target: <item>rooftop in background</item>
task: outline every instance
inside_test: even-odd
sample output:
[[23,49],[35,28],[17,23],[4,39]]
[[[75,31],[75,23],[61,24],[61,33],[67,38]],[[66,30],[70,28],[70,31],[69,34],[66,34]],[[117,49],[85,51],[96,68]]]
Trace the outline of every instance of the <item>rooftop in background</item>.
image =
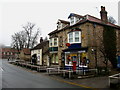
[[30,50],[32,50],[42,49],[49,41],[47,40],[45,41],[44,41],[40,43]]

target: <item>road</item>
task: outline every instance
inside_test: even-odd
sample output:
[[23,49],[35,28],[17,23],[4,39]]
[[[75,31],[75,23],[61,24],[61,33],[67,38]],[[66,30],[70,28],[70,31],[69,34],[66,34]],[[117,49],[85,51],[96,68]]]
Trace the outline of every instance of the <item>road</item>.
[[7,60],[3,59],[5,60],[0,60],[1,63],[2,61],[2,66],[0,63],[0,70],[2,73],[1,77],[2,79],[2,88],[82,88],[80,87],[73,85],[62,82],[54,79],[50,78],[51,77],[40,73],[31,71],[23,68],[21,67],[16,66],[8,63]]

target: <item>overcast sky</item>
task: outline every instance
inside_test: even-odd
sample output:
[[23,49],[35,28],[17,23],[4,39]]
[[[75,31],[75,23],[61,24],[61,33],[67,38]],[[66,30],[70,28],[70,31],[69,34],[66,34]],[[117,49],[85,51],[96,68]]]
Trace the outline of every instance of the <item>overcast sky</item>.
[[1,18],[0,20],[2,20],[0,25],[2,26],[0,30],[0,43],[2,43],[6,45],[10,45],[11,43],[11,35],[12,35],[16,32],[23,30],[21,26],[27,24],[27,22],[31,22],[36,24],[36,26],[40,28],[42,34],[41,36],[45,37],[50,32],[56,29],[56,24],[58,19],[61,19],[69,21],[68,18],[68,17],[70,13],[74,13],[82,15],[90,14],[91,15],[100,18],[100,12],[99,14],[100,8],[101,6],[105,6],[108,13],[108,16],[113,16],[116,21],[118,22],[118,1],[120,0],[107,0],[109,1],[103,0],[59,0],[61,1],[55,0],[1,0],[0,9],[0,14]]

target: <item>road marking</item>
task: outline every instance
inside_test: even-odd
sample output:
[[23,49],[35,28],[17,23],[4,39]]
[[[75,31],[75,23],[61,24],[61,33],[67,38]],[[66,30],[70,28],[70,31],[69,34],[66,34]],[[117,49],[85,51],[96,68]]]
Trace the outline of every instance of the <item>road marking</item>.
[[4,71],[1,66],[0,69],[2,71]]
[[52,79],[62,82],[73,85],[81,87],[86,88],[93,90],[100,90],[92,87],[91,87],[79,84],[67,81],[63,80],[53,77],[51,77]]
[[[48,77],[55,80],[56,80],[60,82],[62,82],[73,85],[81,87],[86,88],[93,90],[99,90],[99,89],[87,86],[80,84],[75,83],[63,80],[53,77]],[[27,71],[35,74],[35,73],[43,75],[40,73],[36,71],[37,72],[35,72],[25,68],[23,69]],[[46,75],[43,74],[45,77]],[[3,70],[1,67],[0,68]],[[19,67],[22,68],[24,67]],[[16,66],[16,65],[15,64],[15,66]]]

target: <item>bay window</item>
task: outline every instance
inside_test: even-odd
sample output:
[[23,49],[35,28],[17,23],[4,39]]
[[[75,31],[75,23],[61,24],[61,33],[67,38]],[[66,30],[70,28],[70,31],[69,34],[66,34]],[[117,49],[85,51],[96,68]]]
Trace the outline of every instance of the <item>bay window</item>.
[[79,31],[76,31],[75,34],[75,42],[79,42],[79,38],[80,40],[79,36],[80,37],[79,35]]
[[73,33],[69,33],[69,42],[73,42]]
[[68,34],[68,43],[81,43],[81,31],[74,31],[69,33]]

